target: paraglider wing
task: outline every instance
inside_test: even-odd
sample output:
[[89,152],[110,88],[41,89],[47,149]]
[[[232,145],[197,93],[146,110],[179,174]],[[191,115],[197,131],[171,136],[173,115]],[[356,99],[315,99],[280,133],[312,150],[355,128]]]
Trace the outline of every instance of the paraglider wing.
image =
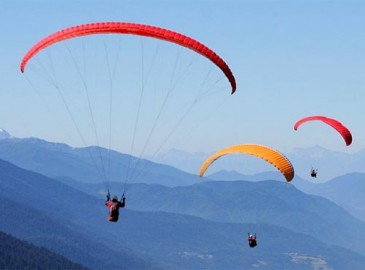
[[223,156],[229,154],[236,153],[249,154],[260,158],[267,161],[278,169],[285,177],[287,182],[289,182],[293,179],[294,175],[294,170],[292,165],[288,159],[278,151],[269,148],[261,145],[251,144],[244,144],[240,145],[237,145],[226,148],[219,151],[209,157],[203,164],[200,169],[199,176],[202,177],[207,169],[214,161]]
[[20,66],[21,72],[24,72],[26,66],[29,60],[40,51],[53,44],[65,40],[82,36],[98,34],[128,34],[149,37],[169,41],[188,48],[204,56],[220,68],[230,82],[232,90],[232,95],[236,89],[236,84],[235,79],[229,67],[224,60],[208,47],[194,39],[179,33],[169,30],[149,25],[121,22],[100,22],[98,23],[93,23],[80,25],[64,29],[54,33],[41,40],[30,49],[23,58]]
[[350,131],[341,123],[338,120],[330,118],[323,116],[308,116],[310,117],[305,117],[297,121],[294,126],[294,130],[298,130],[299,126],[306,122],[318,120],[323,122],[329,125],[335,129],[343,138],[345,140],[346,146],[349,146],[352,142],[352,136]]

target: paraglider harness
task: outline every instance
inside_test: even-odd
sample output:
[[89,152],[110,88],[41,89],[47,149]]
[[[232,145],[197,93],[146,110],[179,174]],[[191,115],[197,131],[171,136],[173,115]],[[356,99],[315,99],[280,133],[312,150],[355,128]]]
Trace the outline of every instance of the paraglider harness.
[[125,207],[125,196],[124,192],[120,201],[117,200],[117,198],[112,198],[114,199],[110,200],[110,193],[108,189],[108,191],[106,201],[106,203],[105,203],[109,208],[109,216],[108,220],[112,222],[117,222],[119,218],[119,208],[121,208]]
[[251,235],[249,232],[248,235],[248,241],[250,248],[252,248],[256,246],[257,246],[256,236],[256,232],[254,235]]
[[312,167],[311,172],[311,177],[317,178],[316,177],[317,173],[317,169],[313,169]]

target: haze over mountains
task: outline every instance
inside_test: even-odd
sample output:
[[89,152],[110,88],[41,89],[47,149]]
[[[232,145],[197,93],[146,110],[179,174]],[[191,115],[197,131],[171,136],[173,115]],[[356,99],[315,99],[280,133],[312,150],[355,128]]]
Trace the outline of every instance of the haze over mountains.
[[0,139],[7,139],[11,137],[11,135],[5,130],[1,128],[0,129]]
[[[296,176],[309,180],[311,180],[309,174],[311,167],[318,168],[319,173],[316,182],[324,182],[341,175],[354,172],[365,173],[365,168],[364,164],[365,156],[365,150],[360,151],[352,154],[342,152],[332,151],[319,146],[315,146],[310,148],[297,148],[289,153],[283,153],[291,162],[294,167]],[[273,170],[271,166],[262,161],[254,157],[246,155],[229,155],[216,161],[216,165],[209,168],[206,175],[210,175],[219,172],[223,168],[227,171],[231,171],[247,175],[253,175],[262,172]],[[198,173],[201,165],[206,158],[213,153],[190,153],[175,149],[157,156],[154,161],[173,166],[190,173]]]
[[[108,181],[119,181],[127,176],[126,172],[133,170],[134,176],[134,182],[145,182],[147,178],[150,183],[158,183],[171,186],[178,185],[191,184],[197,180],[198,176],[192,175],[188,178],[183,178],[187,174],[173,167],[165,165],[160,166],[147,160],[139,160],[128,155],[96,147],[78,148],[74,148],[65,144],[48,142],[37,138],[26,138],[24,139],[12,138],[0,140],[0,158],[8,161],[20,167],[38,172],[50,177],[67,176],[83,182],[98,183],[108,178]],[[128,166],[134,168],[128,170]],[[108,173],[104,172],[108,167]]]
[[[76,165],[84,167],[86,174],[75,177],[82,181],[98,181],[102,176],[102,166],[110,166],[105,164],[106,160],[110,161],[111,180],[122,177],[126,177],[125,172],[130,164],[137,164],[136,171],[137,178],[145,179],[144,171],[153,167],[147,157],[142,162],[128,155],[105,149],[101,149],[102,157],[92,159],[89,157],[99,155],[100,150],[96,147],[80,148],[73,148],[64,144],[47,142],[36,138],[26,138],[22,139],[14,138],[2,128],[0,132],[0,142],[0,157],[24,168],[35,169],[49,176],[64,175],[65,167],[60,166],[52,172],[41,166],[47,162],[41,159],[50,159],[56,162],[59,158],[60,165],[71,166],[72,160],[82,156],[84,163]],[[365,166],[363,166],[365,158],[365,150],[353,154],[333,151],[316,146],[311,148],[298,148],[286,155],[293,165],[295,170],[295,176],[318,183],[322,183],[342,175],[355,172],[365,173]],[[242,175],[248,177],[262,173],[276,171],[271,165],[250,155],[229,155],[217,160],[214,165],[209,168],[205,175],[217,180],[215,174],[225,170],[231,174],[225,176],[232,180],[232,175],[237,173],[241,179]],[[167,153],[158,155],[153,158],[153,163],[159,163],[170,166],[170,171],[176,171],[172,174],[182,170],[196,176],[203,162],[211,153],[189,153],[179,150],[172,150]],[[310,177],[309,170],[313,167],[318,169],[318,176],[315,180]],[[182,185],[169,177],[164,184],[169,185]],[[47,157],[38,152],[35,156],[34,145],[38,146],[36,152],[43,151],[47,152]],[[52,156],[59,151],[63,153],[60,155]],[[159,184],[164,178],[159,176]]]
[[[235,173],[231,180],[223,179],[227,172],[219,172],[216,179],[201,178],[173,167],[144,160],[147,165],[135,181],[126,182],[119,176],[133,158],[121,153],[111,152],[113,173],[110,185],[111,191],[120,194],[127,189],[127,207],[121,210],[121,220],[116,224],[107,223],[107,210],[104,204],[106,181],[99,177],[97,164],[93,163],[90,155],[96,147],[76,149],[63,144],[53,143],[38,139],[18,139],[9,137],[0,141],[0,211],[2,218],[0,230],[60,254],[72,261],[93,269],[258,269],[361,269],[365,263],[365,222],[360,218],[363,213],[361,209],[365,208],[363,186],[365,174],[357,173],[344,175],[323,184],[312,183],[298,177],[288,184],[278,172],[267,172],[250,176]],[[251,250],[246,242],[247,232],[256,232],[258,236],[258,246]],[[350,196],[357,189],[356,196]],[[109,154],[103,149],[102,154]]]

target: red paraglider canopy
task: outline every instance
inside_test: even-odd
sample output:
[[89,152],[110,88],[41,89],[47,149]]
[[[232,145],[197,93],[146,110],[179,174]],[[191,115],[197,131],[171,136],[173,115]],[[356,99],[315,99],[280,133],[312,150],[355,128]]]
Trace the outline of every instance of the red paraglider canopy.
[[349,146],[352,142],[352,136],[349,130],[341,123],[338,120],[323,116],[308,116],[310,117],[305,117],[297,121],[294,126],[294,130],[298,130],[299,126],[306,122],[311,121],[318,120],[323,122],[329,125],[339,132],[340,134],[343,138],[345,140],[346,146]]
[[149,25],[121,22],[100,22],[94,23],[80,25],[64,29],[54,33],[41,40],[30,49],[23,58],[20,66],[21,72],[24,72],[26,66],[29,60],[40,51],[53,44],[64,40],[82,36],[97,34],[129,34],[150,37],[175,43],[188,48],[206,57],[222,70],[222,71],[228,79],[232,88],[231,93],[233,94],[236,89],[236,84],[235,79],[229,67],[224,60],[208,47],[194,39],[179,33],[166,29]]

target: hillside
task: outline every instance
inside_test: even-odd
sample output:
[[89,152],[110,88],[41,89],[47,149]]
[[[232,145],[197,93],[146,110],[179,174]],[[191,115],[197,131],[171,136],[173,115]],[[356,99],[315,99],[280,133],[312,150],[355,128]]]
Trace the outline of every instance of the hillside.
[[[36,173],[21,169],[7,162],[0,160],[0,211],[2,218],[0,225],[0,230],[11,234],[19,238],[24,239],[36,245],[41,246],[66,257],[73,261],[94,269],[108,268],[113,269],[121,269],[120,260],[124,261],[123,268],[130,269],[151,268],[155,267],[153,263],[135,253],[124,246],[120,246],[118,250],[114,250],[107,241],[102,243],[99,238],[86,234],[88,223],[94,222],[96,213],[89,206],[89,201],[99,201],[68,186]],[[75,202],[85,202],[75,207]]]
[[0,231],[0,269],[61,269],[68,270],[72,269],[74,270],[78,269],[82,270],[87,268],[79,264],[74,263],[68,260],[64,257],[54,253],[44,248],[38,247],[34,245],[24,241],[18,239],[10,235]]
[[[129,250],[125,246],[121,246],[118,250],[114,250],[107,242],[102,242],[96,237],[87,234],[84,227],[75,225],[72,221],[67,218],[63,217],[62,212],[56,212],[51,215],[24,204],[5,198],[0,194],[0,211],[2,218],[0,225],[0,230],[40,247],[44,247],[73,261],[83,265],[91,269],[142,269],[147,267],[152,269],[156,269],[152,263]],[[119,264],[123,260],[123,265]],[[50,197],[46,198],[50,201]],[[22,197],[27,199],[27,196]],[[17,210],[14,214],[15,208]]]
[[359,219],[365,222],[365,174],[361,173],[349,173],[335,178],[325,183],[320,183],[310,186],[306,187],[302,187],[302,190],[310,194],[318,195],[326,198],[334,202],[348,211],[353,215]]
[[[106,221],[106,210],[100,197],[88,195],[60,182],[29,171],[18,168],[4,161],[0,161],[0,211],[6,222],[0,223],[1,230],[61,254],[66,257],[93,269],[120,269],[124,267],[131,269],[200,269],[204,268],[217,269],[227,268],[232,269],[256,269],[257,265],[265,265],[266,269],[311,269],[318,264],[324,265],[329,268],[343,269],[347,266],[358,269],[365,264],[365,258],[347,249],[327,244],[317,238],[282,227],[268,224],[240,222],[236,223],[224,221],[217,222],[185,214],[169,213],[163,211],[151,212],[130,210],[134,203],[132,190],[142,190],[139,185],[131,187],[131,192],[127,200],[127,208],[122,210],[120,223],[112,224]],[[246,237],[248,231],[257,231],[259,246],[252,250],[247,246]],[[204,183],[208,190],[212,183]],[[177,198],[172,198],[169,202],[174,204]],[[17,215],[13,214],[14,208],[19,210]],[[152,185],[153,189],[163,187]],[[16,198],[21,198],[22,204]],[[225,211],[231,211],[229,207]]]
[[141,209],[153,211],[162,211],[193,215],[211,220],[223,222],[254,222],[271,224],[285,227],[294,231],[311,235],[325,242],[346,247],[365,254],[365,247],[361,239],[365,239],[365,224],[356,219],[343,209],[330,201],[321,197],[306,194],[300,191],[290,184],[276,181],[251,182],[239,181],[228,182],[224,181],[221,182],[204,182],[190,186],[173,188],[141,185],[130,190],[131,199],[129,204],[132,209]]
[[[342,208],[325,198],[304,193],[291,184],[270,180],[258,182],[238,181],[225,181],[203,182],[189,186],[171,188],[157,185],[136,184],[128,187],[128,209],[151,211],[160,211],[195,216],[214,221],[223,222],[242,222],[265,223],[285,227],[296,232],[311,235],[327,243],[343,246],[365,255],[365,248],[362,240],[365,235],[365,224],[352,216]],[[68,182],[74,187],[92,194],[96,195],[102,186],[96,186],[74,182]]]

